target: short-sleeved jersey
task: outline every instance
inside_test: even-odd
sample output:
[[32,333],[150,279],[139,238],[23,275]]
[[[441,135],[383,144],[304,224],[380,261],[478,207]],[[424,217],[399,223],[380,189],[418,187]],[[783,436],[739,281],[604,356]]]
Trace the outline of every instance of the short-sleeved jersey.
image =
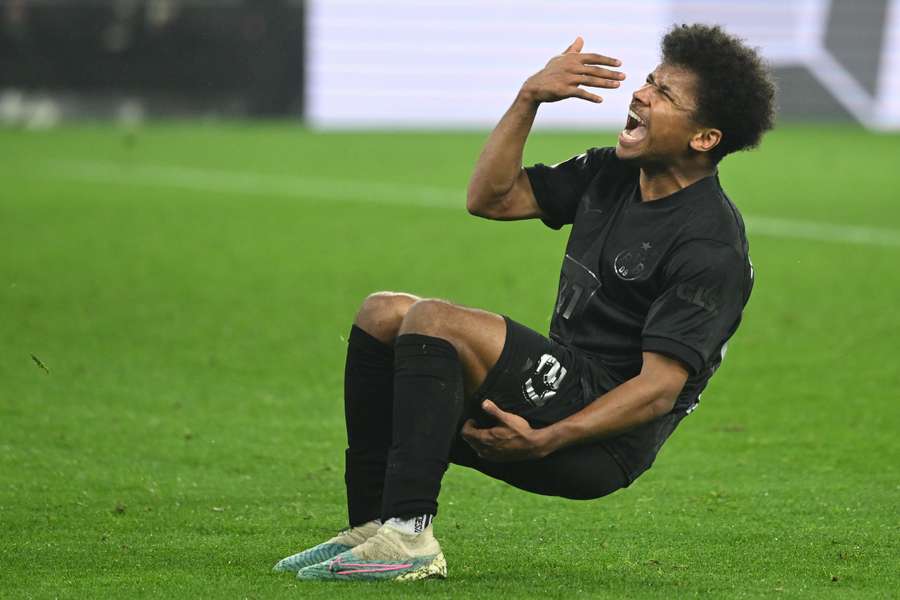
[[525,169],[547,225],[555,229],[573,223],[562,266],[557,299],[551,322],[550,338],[586,352],[609,377],[608,390],[641,372],[643,350],[675,358],[689,369],[689,377],[673,411],[691,411],[722,359],[727,341],[737,329],[754,281],[743,221],[739,212],[723,191],[716,175],[709,176],[665,198],[644,202],[639,189],[639,168],[616,158],[614,148],[596,148],[555,166],[536,165]]

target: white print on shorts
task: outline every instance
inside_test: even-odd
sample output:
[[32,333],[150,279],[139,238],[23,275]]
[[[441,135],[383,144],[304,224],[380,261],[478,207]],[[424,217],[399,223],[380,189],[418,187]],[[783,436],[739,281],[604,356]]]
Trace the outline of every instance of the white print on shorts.
[[527,402],[536,407],[540,407],[544,405],[556,394],[567,372],[555,357],[545,353],[540,359],[533,375],[526,380],[523,385],[523,394]]

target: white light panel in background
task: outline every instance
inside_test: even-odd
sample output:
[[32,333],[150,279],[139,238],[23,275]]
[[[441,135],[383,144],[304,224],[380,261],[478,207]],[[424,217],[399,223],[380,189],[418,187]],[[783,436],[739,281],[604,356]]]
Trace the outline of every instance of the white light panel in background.
[[660,36],[674,22],[717,22],[760,48],[774,66],[804,66],[845,110],[870,127],[885,129],[900,127],[900,0],[889,0],[877,94],[868,93],[825,48],[825,29],[831,0],[721,2],[712,0],[580,1],[497,0],[415,1],[310,0],[307,6],[307,120],[315,127],[435,128],[492,126],[507,108],[524,80],[581,34],[586,40],[585,50],[620,57],[628,78],[620,90],[600,90],[606,101],[598,105],[575,99],[541,107],[537,127],[617,128],[623,125],[631,93],[658,62]]

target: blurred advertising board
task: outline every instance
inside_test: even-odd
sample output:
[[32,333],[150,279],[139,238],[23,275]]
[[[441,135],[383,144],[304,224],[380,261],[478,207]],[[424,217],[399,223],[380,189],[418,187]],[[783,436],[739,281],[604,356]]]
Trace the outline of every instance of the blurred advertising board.
[[71,116],[106,117],[113,113],[161,115],[301,115],[303,56],[303,3],[293,0],[0,0],[0,113],[15,113],[16,102],[41,102]]

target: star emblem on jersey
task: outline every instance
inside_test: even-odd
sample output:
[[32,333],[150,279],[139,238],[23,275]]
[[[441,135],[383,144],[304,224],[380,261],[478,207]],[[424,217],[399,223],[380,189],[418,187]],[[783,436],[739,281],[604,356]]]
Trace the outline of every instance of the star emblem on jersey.
[[555,357],[545,353],[540,359],[534,374],[525,381],[522,389],[526,401],[533,406],[540,407],[546,404],[557,392],[567,372]]
[[639,247],[632,248],[621,251],[614,259],[614,271],[619,278],[626,281],[631,281],[637,279],[648,270],[648,266],[649,260],[652,254],[652,244],[646,241],[641,243]]

